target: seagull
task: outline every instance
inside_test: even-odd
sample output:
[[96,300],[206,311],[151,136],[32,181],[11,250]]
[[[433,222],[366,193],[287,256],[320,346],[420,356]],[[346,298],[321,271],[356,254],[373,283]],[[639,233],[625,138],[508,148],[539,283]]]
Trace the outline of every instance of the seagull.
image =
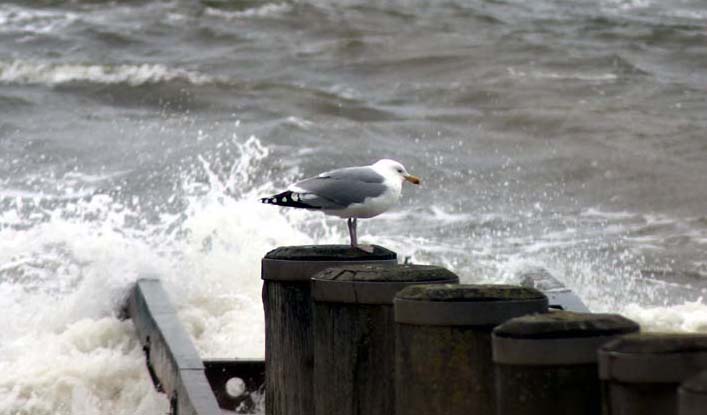
[[401,163],[386,158],[368,166],[342,168],[325,172],[315,177],[308,178],[290,185],[286,191],[261,199],[262,203],[281,206],[321,211],[326,214],[346,218],[352,247],[362,249],[357,242],[357,219],[374,217],[390,209],[400,198],[403,181],[419,185],[420,177],[409,174]]

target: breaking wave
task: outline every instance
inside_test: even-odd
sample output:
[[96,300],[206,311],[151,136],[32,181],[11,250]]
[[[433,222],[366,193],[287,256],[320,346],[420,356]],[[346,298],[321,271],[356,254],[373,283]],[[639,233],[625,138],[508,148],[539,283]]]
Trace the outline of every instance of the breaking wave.
[[48,10],[43,10],[27,9],[5,4],[7,5],[0,5],[0,33],[5,32],[15,32],[37,34],[45,34],[50,33],[68,26],[79,18],[78,14],[67,12],[63,12]]
[[170,68],[161,64],[127,64],[109,65],[87,64],[46,63],[16,60],[15,61],[5,62],[0,61],[0,83],[13,84],[37,84],[50,86],[83,82],[103,84],[124,84],[135,86],[175,81],[180,81],[198,85],[211,83],[215,81],[214,77],[198,72],[175,68]]

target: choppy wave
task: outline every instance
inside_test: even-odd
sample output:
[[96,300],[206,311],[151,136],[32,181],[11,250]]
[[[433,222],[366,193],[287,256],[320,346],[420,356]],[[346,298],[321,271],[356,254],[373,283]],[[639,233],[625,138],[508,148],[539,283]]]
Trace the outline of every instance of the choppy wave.
[[176,81],[180,81],[198,85],[214,82],[214,78],[202,73],[175,68],[171,68],[161,64],[127,64],[109,65],[87,64],[46,63],[18,60],[7,62],[0,61],[0,83],[13,84],[37,84],[50,86],[83,82],[103,84],[126,84],[131,86]]
[[[0,105],[16,112],[0,128],[0,138],[10,137],[8,154],[35,154],[56,149],[57,157],[31,166],[5,168],[11,176],[0,180],[0,414],[166,414],[169,403],[152,389],[131,324],[115,316],[128,288],[142,274],[160,275],[201,354],[209,357],[262,356],[263,328],[258,261],[266,251],[280,244],[339,243],[346,238],[343,223],[314,213],[265,207],[254,201],[299,175],[296,166],[343,164],[384,150],[414,160],[432,176],[415,194],[416,201],[361,225],[361,240],[386,246],[415,262],[443,265],[458,273],[464,282],[512,282],[528,268],[543,268],[575,291],[594,311],[623,313],[650,330],[707,332],[707,263],[702,252],[707,244],[707,220],[578,206],[572,195],[592,192],[582,187],[555,190],[556,182],[573,175],[583,158],[564,166],[544,163],[553,154],[588,150],[586,157],[620,156],[609,149],[592,154],[591,138],[600,135],[627,142],[623,150],[643,149],[654,133],[678,141],[700,125],[703,93],[665,94],[662,88],[648,99],[639,92],[656,85],[651,75],[692,68],[684,62],[698,62],[704,38],[700,23],[676,19],[705,18],[698,1],[604,0],[586,5],[541,1],[510,7],[505,2],[472,2],[463,10],[446,3],[404,1],[372,6],[364,1],[214,5],[169,0],[165,2],[73,2],[69,4],[33,2],[35,9],[0,4],[0,34],[11,41],[0,52],[0,85],[10,86]],[[563,99],[537,102],[549,85],[586,87],[590,94],[611,93],[586,114],[591,136],[569,132],[562,141],[582,144],[567,149],[528,124],[542,119],[545,104],[563,106]],[[185,115],[193,106],[122,108],[121,99],[147,93],[163,101],[185,85],[232,84],[232,79],[245,79],[246,88],[208,89],[208,111]],[[147,159],[148,174],[137,169],[120,177],[127,164],[119,156],[102,158],[118,176],[84,173],[105,171],[90,163],[105,147],[88,145],[93,129],[119,129],[115,139]],[[76,84],[115,93],[100,114],[93,114],[95,100],[67,114],[43,103],[66,103],[65,88],[35,88]],[[252,139],[218,140],[236,118],[273,143]],[[530,108],[516,125],[504,125],[503,135],[488,120],[505,108]],[[511,79],[531,88],[516,101],[512,91],[489,83]],[[515,170],[511,158],[526,152],[538,170]],[[647,116],[667,129],[632,137]],[[636,174],[628,185],[657,192],[665,189]],[[617,111],[625,131],[598,123]],[[49,146],[40,144],[48,128],[62,129]],[[506,173],[485,180],[479,172],[498,172],[502,155]],[[663,98],[685,105],[679,113],[660,104]],[[670,59],[672,64],[645,64],[643,56]],[[692,177],[697,174],[676,158],[675,168]],[[616,165],[630,169],[645,159],[635,157]],[[546,137],[548,146],[534,151],[534,138]],[[486,16],[468,32],[470,16]],[[214,127],[214,135],[183,132]],[[559,58],[540,59],[538,53],[559,52]],[[160,180],[155,186],[144,183],[153,172]],[[453,117],[425,118],[424,114],[458,114]],[[64,141],[67,136],[83,134],[86,139]],[[193,69],[204,67],[228,78]],[[149,87],[174,82],[177,88]],[[623,85],[639,77],[641,84]],[[25,158],[12,156],[20,166]]]
[[[244,141],[234,137],[219,148],[233,148],[226,166],[217,155],[201,154],[197,169],[172,178],[180,183],[174,197],[183,198],[183,209],[159,209],[156,221],[147,221],[141,203],[125,203],[118,195],[92,194],[45,211],[41,202],[20,198],[0,213],[0,326],[0,413],[54,414],[87,413],[144,414],[166,412],[167,401],[151,387],[140,350],[129,322],[120,321],[116,314],[131,284],[141,275],[160,275],[200,353],[209,357],[255,357],[263,355],[263,321],[260,300],[259,257],[279,244],[335,243],[344,237],[340,223],[328,221],[316,213],[263,207],[256,198],[275,189],[268,162],[272,150],[254,137]],[[407,233],[379,231],[369,235],[373,226],[366,223],[361,238],[384,245],[419,263],[436,263],[456,271],[467,282],[511,282],[519,272],[530,267],[543,267],[572,288],[596,311],[622,312],[642,323],[647,330],[707,331],[707,306],[699,300],[676,301],[671,289],[686,289],[640,278],[646,266],[640,255],[619,244],[631,226],[606,227],[606,223],[665,223],[665,218],[637,219],[635,214],[587,208],[580,213],[578,221],[592,221],[589,228],[580,228],[581,222],[554,224],[539,207],[514,217],[501,213],[466,213],[431,205],[423,211],[398,211],[387,216],[386,225],[404,224],[417,217],[418,227]],[[73,173],[64,178],[67,182],[96,183],[106,178]],[[426,225],[440,229],[440,235],[420,232]],[[291,167],[279,180],[290,180],[297,172]],[[542,226],[539,235],[532,227]],[[454,233],[464,239],[450,239]]]
[[669,14],[674,17],[678,18],[694,20],[703,20],[707,19],[707,10],[701,9],[703,10],[682,10],[678,9],[676,10],[672,10]]
[[601,0],[600,3],[605,10],[609,10],[616,9],[620,10],[625,11],[650,7],[653,3],[653,0]]

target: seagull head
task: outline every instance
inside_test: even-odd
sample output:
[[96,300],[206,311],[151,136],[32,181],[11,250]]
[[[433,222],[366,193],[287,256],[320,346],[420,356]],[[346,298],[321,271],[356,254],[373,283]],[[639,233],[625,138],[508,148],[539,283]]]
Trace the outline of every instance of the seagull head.
[[419,185],[421,181],[419,177],[409,174],[405,168],[402,164],[396,161],[388,159],[382,159],[377,162],[372,166],[379,172],[388,176],[399,177],[401,181],[404,180],[414,184]]

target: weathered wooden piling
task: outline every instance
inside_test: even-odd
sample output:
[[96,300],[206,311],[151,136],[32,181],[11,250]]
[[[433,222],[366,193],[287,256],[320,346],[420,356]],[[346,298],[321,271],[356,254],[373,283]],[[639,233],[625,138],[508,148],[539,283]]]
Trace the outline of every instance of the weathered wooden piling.
[[683,382],[679,389],[678,398],[679,415],[704,415],[707,411],[707,371],[703,371],[696,375]]
[[620,335],[636,332],[640,329],[638,324],[619,315],[580,313],[558,311],[542,314],[515,318],[495,328],[492,337],[496,382],[497,415],[543,415],[552,414],[575,415],[599,415],[601,411],[601,395],[598,374],[597,352],[602,345]]
[[379,246],[373,246],[373,251],[369,253],[346,245],[321,245],[317,246],[295,246],[278,248],[266,254],[262,261],[263,297],[265,321],[266,391],[266,415],[310,415],[314,413],[312,384],[313,377],[312,312],[310,282],[311,276],[324,269],[344,264],[368,264],[395,265],[397,261],[395,253]]
[[676,415],[678,406],[677,391],[680,383],[697,374],[701,371],[707,369],[707,335],[689,334],[655,334],[631,334],[612,341],[601,347],[599,351],[599,373],[602,384],[603,397],[602,401],[603,415]]
[[491,330],[497,325],[511,318],[532,313],[542,313],[547,311],[548,301],[544,294],[532,288],[503,285],[463,285],[452,284],[435,286],[413,286],[399,292],[395,299],[396,343],[396,415],[417,415],[495,414],[494,380],[491,346]]
[[395,346],[393,308],[393,298],[400,289],[413,284],[441,284],[458,282],[458,277],[444,268],[419,265],[399,265],[394,267],[366,266],[349,266],[329,269],[318,274],[312,279],[312,294],[314,302],[314,340],[315,362],[314,375],[315,415],[393,415],[395,394],[394,383],[394,364]]

